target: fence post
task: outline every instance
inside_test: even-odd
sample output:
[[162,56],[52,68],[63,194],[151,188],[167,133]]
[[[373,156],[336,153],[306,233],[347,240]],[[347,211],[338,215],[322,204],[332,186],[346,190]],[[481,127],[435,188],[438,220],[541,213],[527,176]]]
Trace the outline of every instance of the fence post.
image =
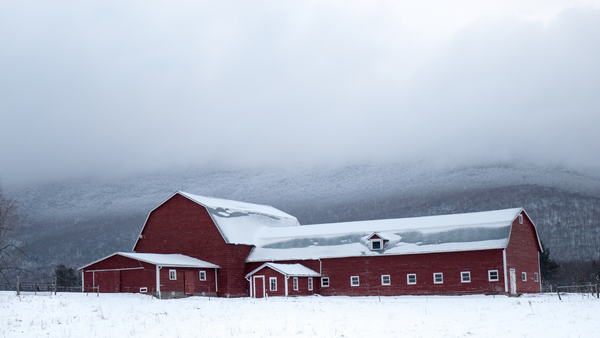
[[58,294],[57,293],[57,277],[55,277],[54,283],[53,288],[54,286],[54,295]]
[[99,284],[97,287],[97,297],[99,297]]
[[598,282],[597,281],[596,288],[597,298],[600,298],[600,289],[599,291],[600,283]]
[[18,275],[17,278],[17,295],[20,295],[20,280]]
[[556,289],[559,300],[562,300],[560,296],[559,290],[558,286]]

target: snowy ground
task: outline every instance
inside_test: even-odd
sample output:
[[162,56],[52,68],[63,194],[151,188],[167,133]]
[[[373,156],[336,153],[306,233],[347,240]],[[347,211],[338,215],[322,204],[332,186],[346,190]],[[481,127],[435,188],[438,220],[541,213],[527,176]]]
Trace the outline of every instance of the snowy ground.
[[533,295],[511,298],[500,296],[421,296],[379,297],[317,297],[253,299],[222,299],[194,297],[176,300],[160,300],[137,294],[102,294],[98,297],[84,294],[24,294],[19,297],[13,292],[0,292],[0,337],[244,337],[461,337],[600,337],[600,300],[576,294],[565,296],[561,302],[555,294]]

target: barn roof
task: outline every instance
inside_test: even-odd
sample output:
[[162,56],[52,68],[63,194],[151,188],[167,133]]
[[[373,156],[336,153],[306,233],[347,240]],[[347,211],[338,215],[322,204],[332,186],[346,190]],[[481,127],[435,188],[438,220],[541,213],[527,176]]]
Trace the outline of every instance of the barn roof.
[[[177,191],[157,207],[150,211],[148,218],[152,212],[174,196],[178,194],[183,196],[194,202],[199,204],[205,207],[226,242],[233,244],[243,244],[254,245],[256,232],[263,227],[288,227],[300,225],[297,218],[286,213],[271,206],[255,204],[204,196],[196,195],[181,191]],[[133,248],[134,251],[139,240],[139,235]],[[145,224],[140,233],[144,230]]]
[[320,275],[319,273],[298,263],[294,264],[267,263],[266,263],[265,263],[251,272],[246,275],[246,279],[254,274],[264,268],[268,267],[285,275],[295,277],[319,277]]
[[[263,228],[257,235],[255,247],[248,257],[247,261],[310,259],[342,257],[408,254],[496,249],[507,248],[512,223],[520,213],[525,211],[521,208],[482,212],[436,216],[323,224],[280,228]],[[369,250],[368,239],[373,233],[387,240],[382,250]]]
[[94,262],[80,268],[79,270],[83,269],[113,256],[118,255],[126,257],[148,263],[160,266],[171,267],[207,268],[220,268],[219,266],[214,264],[181,254],[166,254],[144,253],[118,252]]

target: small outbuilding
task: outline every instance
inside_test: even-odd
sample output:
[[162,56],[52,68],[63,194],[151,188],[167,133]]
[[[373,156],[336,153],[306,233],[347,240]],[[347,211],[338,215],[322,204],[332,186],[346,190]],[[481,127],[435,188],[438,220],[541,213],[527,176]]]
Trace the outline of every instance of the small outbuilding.
[[319,273],[300,264],[265,263],[246,275],[246,279],[250,284],[250,296],[254,298],[262,298],[266,296],[288,296],[311,295],[315,293],[315,285],[313,277],[320,277]]
[[82,272],[82,284],[85,290],[94,290],[98,287],[99,292],[117,292],[146,293],[155,295],[160,298],[182,297],[186,295],[214,295],[218,292],[217,285],[217,270],[220,266],[181,254],[165,254],[118,252],[80,268]]

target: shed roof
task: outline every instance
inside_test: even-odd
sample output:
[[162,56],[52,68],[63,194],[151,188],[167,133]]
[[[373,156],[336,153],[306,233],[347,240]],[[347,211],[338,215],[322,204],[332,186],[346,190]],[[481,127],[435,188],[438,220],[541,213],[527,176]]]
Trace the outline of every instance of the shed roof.
[[262,269],[268,267],[283,274],[287,276],[300,277],[319,277],[320,275],[319,273],[298,263],[294,264],[290,264],[270,263],[270,262],[262,265],[256,269],[246,275],[246,279]]
[[[408,254],[495,249],[507,247],[513,220],[523,211],[522,207],[492,211],[449,215],[339,223],[311,225],[282,228],[263,228],[257,235],[254,249],[248,257],[247,261],[287,260],[296,259],[309,259],[377,255]],[[370,250],[367,241],[374,232],[388,240],[382,250]]]
[[220,268],[219,266],[214,264],[181,254],[166,254],[144,253],[122,252],[118,252],[94,262],[80,268],[78,269],[80,270],[113,256],[118,255],[141,261],[159,266],[172,267],[208,268]]

